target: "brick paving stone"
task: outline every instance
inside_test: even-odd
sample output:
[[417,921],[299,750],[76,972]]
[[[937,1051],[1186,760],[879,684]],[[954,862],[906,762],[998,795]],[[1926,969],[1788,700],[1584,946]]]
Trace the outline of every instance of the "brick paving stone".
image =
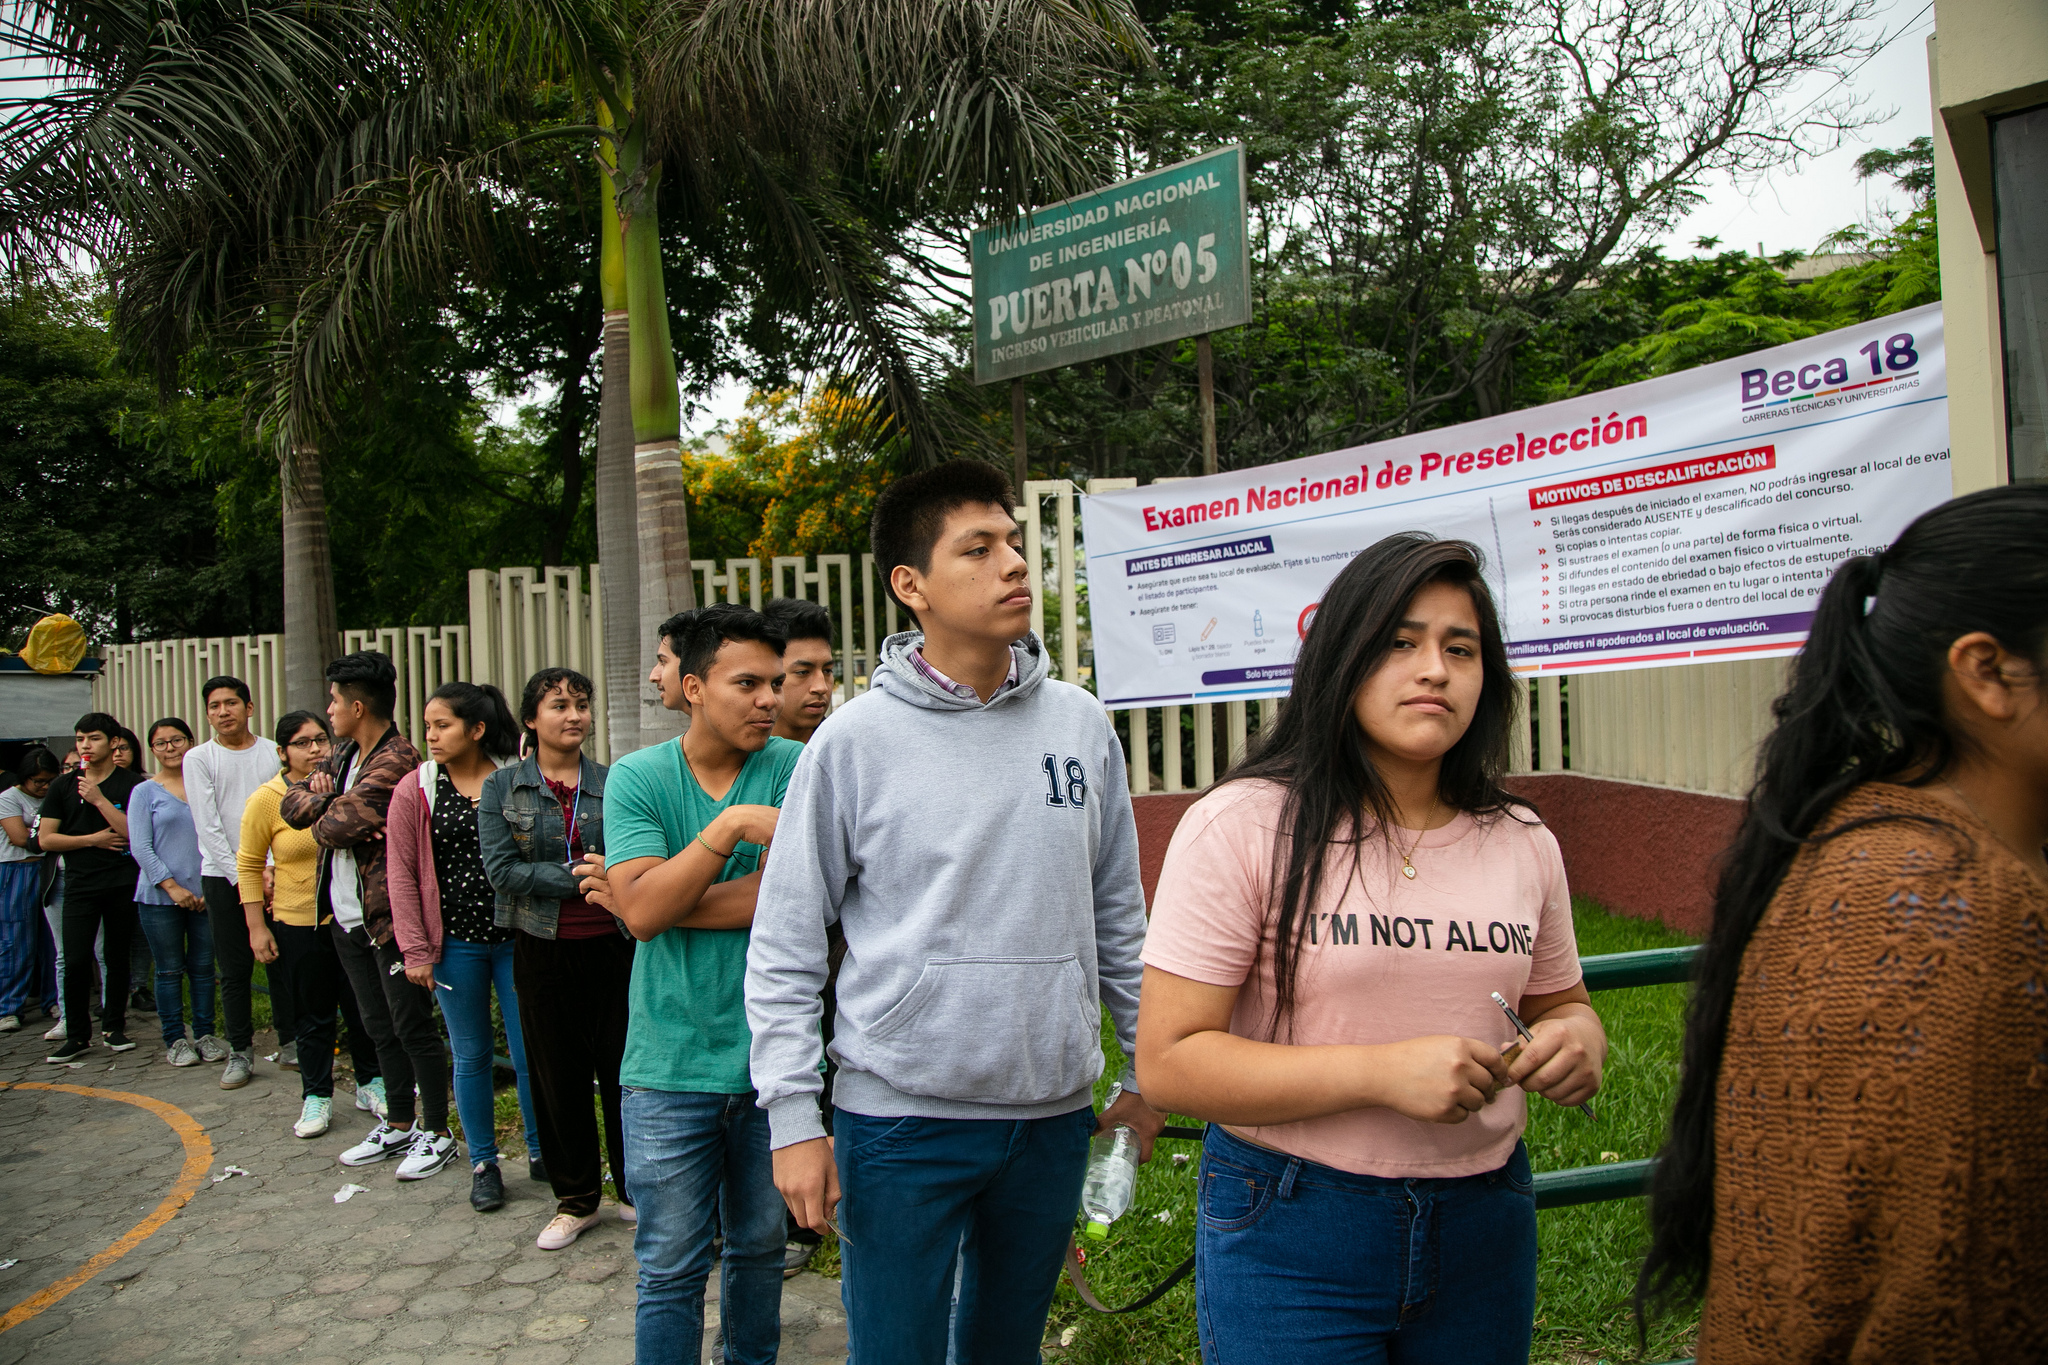
[[365,1320],[388,1317],[404,1308],[406,1304],[406,1297],[400,1294],[365,1294],[352,1295],[347,1304],[341,1311],[343,1316],[354,1319]]
[[561,1265],[553,1260],[536,1259],[521,1260],[505,1267],[499,1273],[500,1279],[509,1284],[533,1284],[552,1277],[560,1273]]
[[499,1365],[566,1365],[572,1354],[569,1348],[559,1343],[532,1343],[508,1349],[499,1357]]
[[513,1340],[515,1333],[509,1321],[478,1316],[472,1316],[457,1324],[451,1334],[451,1341],[462,1345],[491,1350],[507,1345]]
[[439,1320],[425,1319],[402,1322],[380,1339],[379,1348],[387,1350],[425,1350],[438,1347],[449,1335],[449,1323]]
[[325,1273],[315,1277],[311,1285],[312,1292],[323,1295],[352,1293],[368,1284],[372,1274],[364,1270],[349,1270]]
[[594,1341],[578,1350],[574,1357],[575,1365],[632,1365],[634,1354],[633,1344],[630,1338]]

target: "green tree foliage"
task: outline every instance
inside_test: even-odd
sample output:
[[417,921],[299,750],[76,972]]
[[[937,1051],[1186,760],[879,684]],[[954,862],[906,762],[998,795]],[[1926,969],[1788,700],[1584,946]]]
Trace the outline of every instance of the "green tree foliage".
[[56,610],[77,617],[99,641],[245,631],[275,578],[274,560],[238,552],[219,531],[211,482],[195,472],[185,444],[201,435],[207,414],[186,412],[179,431],[155,421],[153,389],[119,369],[104,319],[105,297],[69,281],[17,285],[0,296],[0,585],[0,615],[7,644],[14,646],[37,617]]
[[1921,204],[1902,221],[1874,236],[1859,228],[1844,228],[1822,245],[1851,248],[1866,259],[1794,285],[1784,273],[1800,259],[1798,252],[1767,260],[1732,252],[1709,259],[1670,261],[1653,251],[1642,253],[1631,266],[1611,273],[1601,292],[1622,304],[1622,314],[1654,319],[1640,336],[1620,342],[1572,372],[1571,392],[1610,387],[1745,354],[1936,301],[1941,297],[1935,211],[1926,204],[1922,184],[1931,184],[1932,150],[1926,137],[1901,149],[1868,152],[1856,162],[1860,177],[1889,176]]

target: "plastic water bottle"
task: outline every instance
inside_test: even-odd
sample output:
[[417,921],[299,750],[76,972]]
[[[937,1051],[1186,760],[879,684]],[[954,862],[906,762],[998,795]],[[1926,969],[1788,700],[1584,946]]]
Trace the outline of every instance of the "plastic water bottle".
[[1094,1241],[1106,1238],[1109,1226],[1129,1208],[1133,1192],[1137,1168],[1138,1143],[1133,1129],[1119,1124],[1112,1132],[1094,1137],[1082,1195],[1082,1207],[1089,1221],[1085,1235]]

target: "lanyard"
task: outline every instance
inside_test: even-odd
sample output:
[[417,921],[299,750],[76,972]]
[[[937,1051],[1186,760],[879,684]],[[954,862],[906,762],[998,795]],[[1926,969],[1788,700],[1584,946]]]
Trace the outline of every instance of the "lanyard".
[[577,822],[579,818],[581,794],[580,771],[579,778],[565,828],[565,843],[564,848],[565,860],[573,866],[574,860],[572,846],[577,834]]

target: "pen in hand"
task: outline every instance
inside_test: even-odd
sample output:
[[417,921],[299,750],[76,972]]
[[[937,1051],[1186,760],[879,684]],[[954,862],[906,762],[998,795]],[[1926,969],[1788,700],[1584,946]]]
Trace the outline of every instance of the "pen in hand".
[[[1520,1035],[1525,1042],[1534,1042],[1533,1034],[1515,1011],[1499,992],[1492,992],[1491,997]],[[1588,1101],[1574,1106],[1591,1119],[1597,1119],[1597,1115]]]

